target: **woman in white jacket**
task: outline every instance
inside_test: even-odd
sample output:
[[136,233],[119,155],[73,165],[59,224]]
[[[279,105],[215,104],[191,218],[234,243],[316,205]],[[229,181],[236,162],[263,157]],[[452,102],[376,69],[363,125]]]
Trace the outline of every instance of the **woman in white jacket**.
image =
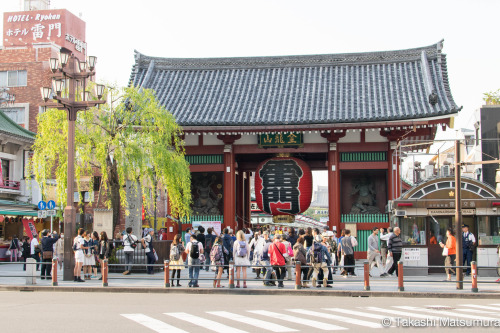
[[246,242],[245,235],[241,229],[236,235],[237,241],[234,242],[233,248],[233,252],[234,264],[236,268],[236,275],[237,281],[236,288],[240,288],[240,272],[244,273],[243,274],[243,288],[247,288],[246,279],[247,279],[246,266],[250,265],[249,257],[250,255],[250,248],[248,243]]

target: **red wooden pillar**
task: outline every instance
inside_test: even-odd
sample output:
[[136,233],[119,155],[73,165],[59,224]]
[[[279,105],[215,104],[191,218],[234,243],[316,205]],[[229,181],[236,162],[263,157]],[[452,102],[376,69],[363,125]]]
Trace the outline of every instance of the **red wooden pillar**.
[[236,175],[236,204],[237,226],[237,230],[241,230],[244,226],[244,181],[243,172],[239,171]]
[[387,182],[388,190],[387,192],[388,196],[388,200],[393,200],[395,199],[394,194],[395,193],[394,188],[394,171],[393,173],[394,165],[393,142],[390,142],[389,145],[387,154],[388,162]]
[[245,172],[244,175],[244,211],[243,215],[245,220],[245,226],[249,228],[251,227],[251,186],[250,182],[251,174],[250,172]]
[[333,131],[329,133],[322,133],[321,135],[327,139],[329,147],[328,154],[328,161],[327,165],[328,169],[328,189],[329,219],[328,226],[330,230],[336,229],[339,233],[340,229],[341,218],[340,173],[340,156],[337,142],[341,137],[345,136],[345,132],[334,133]]
[[232,149],[232,145],[226,144],[224,150],[224,189],[223,193],[224,207],[224,226],[229,227],[234,230],[236,226],[235,219],[235,201],[236,197],[235,192],[235,179],[234,154]]

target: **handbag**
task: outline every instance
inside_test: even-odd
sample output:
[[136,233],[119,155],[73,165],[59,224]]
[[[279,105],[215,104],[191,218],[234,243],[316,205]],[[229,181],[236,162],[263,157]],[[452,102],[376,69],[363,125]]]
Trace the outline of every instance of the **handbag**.
[[214,261],[211,261],[210,268],[211,271],[216,271],[216,265]]
[[42,259],[52,259],[53,257],[53,251],[44,251],[42,255]]
[[443,248],[442,255],[443,256],[448,256],[448,248],[446,246]]
[[8,249],[5,253],[6,256],[10,256],[11,255],[11,251]]
[[158,261],[158,256],[155,250],[153,248],[153,253],[155,258],[155,262]]

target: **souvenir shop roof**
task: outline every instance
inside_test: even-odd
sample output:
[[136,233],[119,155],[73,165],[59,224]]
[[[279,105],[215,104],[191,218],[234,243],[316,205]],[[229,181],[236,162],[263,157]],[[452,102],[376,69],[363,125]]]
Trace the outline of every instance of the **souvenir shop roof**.
[[242,126],[332,124],[422,119],[455,114],[460,110],[455,103],[450,90],[445,55],[441,52],[442,41],[430,46],[404,50],[362,53],[235,58],[166,58],[145,56],[135,50],[135,60],[130,79],[130,85],[154,90],[159,101],[174,115],[181,126]]

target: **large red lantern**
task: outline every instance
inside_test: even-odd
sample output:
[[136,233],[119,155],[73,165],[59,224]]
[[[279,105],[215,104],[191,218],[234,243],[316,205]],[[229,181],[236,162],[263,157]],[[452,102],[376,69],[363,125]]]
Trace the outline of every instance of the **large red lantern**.
[[303,160],[291,157],[275,157],[260,163],[257,169],[255,177],[255,192],[257,204],[262,211],[272,215],[294,215],[299,214],[307,210],[310,206],[312,194],[312,174],[310,168]]

